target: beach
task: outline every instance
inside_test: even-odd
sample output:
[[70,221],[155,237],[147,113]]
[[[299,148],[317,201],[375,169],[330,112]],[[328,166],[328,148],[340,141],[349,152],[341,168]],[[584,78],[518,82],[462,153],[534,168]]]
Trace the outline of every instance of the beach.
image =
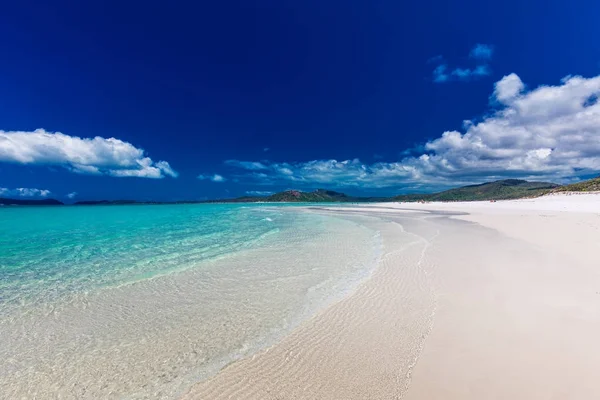
[[380,263],[372,276],[347,297],[314,316],[276,344],[225,368],[213,378],[195,385],[183,398],[188,399],[554,399],[579,399],[600,398],[596,367],[600,361],[600,349],[595,345],[600,333],[600,271],[596,246],[600,237],[600,194],[562,194],[527,200],[493,202],[365,205],[343,208],[314,208],[308,212],[345,214],[360,217],[380,230],[384,248]]
[[281,205],[201,205],[4,209],[1,264],[4,269],[0,302],[0,398],[129,399],[453,399],[600,399],[596,368],[600,360],[600,272],[596,245],[600,237],[600,194],[562,194],[523,200],[490,202]]

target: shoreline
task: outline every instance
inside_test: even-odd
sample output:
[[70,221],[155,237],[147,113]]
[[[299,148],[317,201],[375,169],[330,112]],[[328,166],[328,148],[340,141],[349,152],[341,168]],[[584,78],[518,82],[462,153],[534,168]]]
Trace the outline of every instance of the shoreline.
[[[431,328],[432,315],[435,309],[435,303],[425,270],[421,266],[422,258],[429,241],[423,237],[407,232],[397,223],[367,216],[368,224],[378,225],[384,242],[384,254],[380,264],[368,280],[364,282],[348,296],[315,315],[278,343],[250,357],[229,365],[213,378],[196,384],[182,399],[218,399],[233,398],[256,399],[328,398],[379,398],[386,395],[387,388],[391,388],[396,395],[401,394],[424,340]],[[391,333],[399,334],[403,325],[415,327],[411,331],[410,342],[403,346],[398,346],[385,339]],[[365,351],[364,338],[376,338],[383,347],[376,352]],[[410,273],[411,280],[391,279],[406,272]],[[395,267],[401,264],[412,265],[411,271],[404,271]],[[402,379],[395,373],[387,373],[398,369],[402,370],[406,379]],[[378,313],[373,313],[372,302],[378,303]],[[377,290],[380,285],[385,285],[385,291]],[[393,301],[388,301],[389,295],[394,293]],[[366,218],[362,216],[350,215],[351,218]],[[294,377],[290,379],[283,378],[281,374]],[[379,374],[383,365],[386,373]],[[339,210],[333,210],[337,214],[344,214]],[[350,376],[353,382],[347,381]]]
[[[308,318],[343,297],[370,274],[379,256],[379,238],[375,232],[351,221],[270,207],[250,212],[238,207],[240,211],[233,214],[239,220],[250,219],[253,224],[237,225],[246,232],[271,232],[275,227],[278,233],[257,245],[236,247],[234,252],[203,259],[195,266],[131,282],[102,286],[88,285],[85,291],[57,291],[57,285],[35,287],[29,303],[22,303],[26,293],[21,288],[20,303],[1,302],[0,335],[4,339],[0,344],[0,374],[1,398],[39,397],[84,398],[176,398],[197,381],[214,375],[224,366],[279,341]],[[208,246],[198,247],[189,242],[190,234],[181,234],[184,248],[170,240],[156,247],[167,257],[191,261],[188,254],[179,249],[204,252]],[[248,245],[256,236],[240,242],[230,235],[228,241]],[[113,244],[106,251],[120,249]],[[88,248],[98,249],[93,242]],[[157,257],[148,257],[153,263]]]
[[[557,193],[542,201],[538,199],[493,202],[406,204],[373,204],[318,210],[314,212],[353,213],[400,226],[382,235],[386,244],[382,262],[370,278],[353,293],[312,318],[278,343],[252,356],[229,365],[212,378],[194,385],[182,399],[227,398],[260,399],[431,399],[527,398],[532,399],[600,397],[600,389],[595,383],[595,366],[600,360],[600,351],[595,349],[595,339],[600,333],[600,279],[592,247],[600,237],[600,196],[592,194],[577,196]],[[414,240],[406,249],[396,239],[410,237]],[[586,201],[573,202],[574,196]]]

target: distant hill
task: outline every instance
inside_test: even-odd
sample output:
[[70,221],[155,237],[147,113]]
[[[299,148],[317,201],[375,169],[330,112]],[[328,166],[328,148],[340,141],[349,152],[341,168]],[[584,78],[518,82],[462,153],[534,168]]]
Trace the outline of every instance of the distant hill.
[[377,202],[392,201],[392,198],[382,197],[362,197],[350,196],[340,192],[322,189],[318,189],[311,192],[305,192],[297,190],[289,190],[268,196],[257,197],[251,197],[247,196],[234,199],[222,200],[217,200],[217,202]]
[[265,201],[278,202],[344,202],[353,201],[354,198],[342,193],[323,189],[319,189],[312,192],[304,192],[296,190],[290,190],[274,194],[266,198]]
[[26,199],[20,199],[0,198],[0,205],[30,205],[28,206],[35,205],[63,205],[63,203],[57,200],[53,199],[42,199],[38,200]]
[[592,179],[580,182],[574,184],[566,185],[555,188],[552,192],[591,192],[600,191],[600,176]]
[[514,199],[539,196],[559,187],[557,184],[545,182],[531,182],[523,180],[512,179],[498,181],[461,187],[437,193],[429,194],[413,194],[397,196],[393,198],[396,201],[468,201],[497,200]]
[[530,182],[523,180],[510,179],[461,187],[437,193],[419,194],[408,194],[385,198],[349,196],[343,193],[323,189],[319,189],[312,192],[304,192],[296,190],[290,190],[263,197],[242,197],[234,199],[222,200],[214,202],[383,202],[400,201],[405,202],[428,201],[467,201],[490,200],[513,199],[540,196],[560,186],[556,184],[545,182]]
[[284,202],[341,202],[364,201],[366,198],[351,197],[343,193],[322,189],[318,189],[311,192],[305,192],[297,190],[289,190],[277,193],[267,196],[248,196],[232,199],[209,201],[212,202]]
[[[470,201],[501,200],[537,197],[548,193],[572,191],[577,192],[583,192],[600,191],[600,176],[583,182],[562,186],[547,182],[532,182],[515,179],[510,179],[456,188],[436,193],[416,194],[407,194],[384,198],[380,197],[357,197],[330,190],[320,189],[310,192],[305,192],[297,190],[289,190],[266,196],[248,196],[231,199],[192,201],[158,202],[147,201],[119,200],[79,201],[73,205],[115,205],[138,204],[187,204],[210,203],[273,202],[305,202],[309,203],[324,202],[399,202],[434,201]],[[53,199],[32,200],[0,198],[0,205],[64,205],[60,201]]]

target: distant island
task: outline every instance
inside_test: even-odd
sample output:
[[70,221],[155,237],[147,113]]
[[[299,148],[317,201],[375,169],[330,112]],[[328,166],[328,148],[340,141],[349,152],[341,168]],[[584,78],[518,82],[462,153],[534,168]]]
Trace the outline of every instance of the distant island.
[[[508,179],[474,185],[470,185],[435,193],[417,194],[406,194],[389,197],[366,197],[350,196],[343,193],[324,189],[320,189],[310,192],[305,192],[297,190],[289,190],[266,196],[247,196],[231,199],[225,199],[194,201],[160,202],[150,201],[118,200],[80,201],[73,204],[77,206],[90,205],[162,204],[188,204],[211,203],[238,203],[281,202],[311,203],[336,202],[346,203],[355,202],[399,202],[442,201],[472,201],[503,200],[538,197],[549,193],[568,192],[585,192],[600,191],[600,177],[568,185],[562,185],[546,182],[533,182],[516,179]],[[0,205],[36,205],[40,206],[53,205],[64,205],[64,203],[54,199],[31,200],[0,198]]]
[[0,198],[0,205],[64,205],[64,203],[54,199],[42,199],[40,200],[24,199]]

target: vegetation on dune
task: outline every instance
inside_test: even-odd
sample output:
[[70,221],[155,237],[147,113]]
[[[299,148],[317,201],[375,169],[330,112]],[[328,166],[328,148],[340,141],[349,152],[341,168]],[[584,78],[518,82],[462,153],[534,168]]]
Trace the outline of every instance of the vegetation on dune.
[[552,192],[593,192],[600,191],[600,176],[592,179],[580,182],[574,184],[566,185],[555,188]]

